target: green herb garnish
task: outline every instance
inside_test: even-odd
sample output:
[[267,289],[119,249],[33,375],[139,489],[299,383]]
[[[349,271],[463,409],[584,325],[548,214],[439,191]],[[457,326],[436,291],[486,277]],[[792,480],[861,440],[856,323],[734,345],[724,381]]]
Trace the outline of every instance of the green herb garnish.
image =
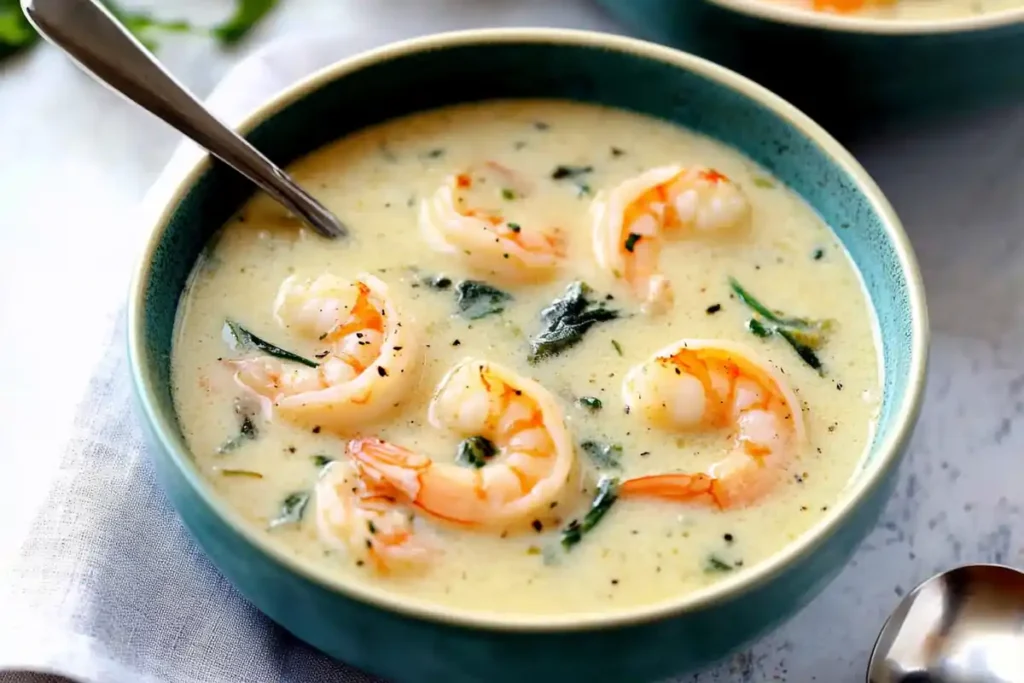
[[452,286],[452,281],[449,277],[442,275],[435,276],[424,277],[421,282],[434,289],[441,290],[445,290]]
[[221,469],[219,471],[222,476],[235,477],[244,477],[258,479],[263,479],[263,474],[254,471],[241,469]]
[[705,565],[705,572],[728,572],[734,569],[733,565],[712,554],[708,556]]
[[775,183],[771,179],[764,177],[759,176],[755,176],[753,180],[754,186],[765,189],[770,189],[775,187]]
[[620,357],[624,355],[621,345],[618,341],[613,339],[611,342],[612,346]]
[[239,433],[222,444],[217,450],[217,454],[224,454],[235,450],[248,441],[257,439],[258,434],[258,430],[250,415],[243,415],[240,426]]
[[603,405],[602,401],[596,397],[588,396],[584,396],[577,399],[577,403],[582,407],[592,412],[602,409]]
[[502,188],[501,191],[502,198],[509,201],[516,199],[516,192],[509,188]]
[[551,357],[580,342],[585,334],[594,324],[619,318],[619,312],[605,307],[603,302],[595,303],[587,299],[587,295],[592,290],[584,283],[578,281],[569,285],[563,295],[555,300],[541,311],[540,317],[543,324],[542,330],[530,339],[531,351],[529,359],[532,363]]
[[463,465],[480,468],[487,464],[487,461],[497,453],[497,449],[491,441],[482,436],[474,436],[464,440],[459,444],[456,458],[456,462]]
[[594,462],[599,467],[609,469],[621,469],[621,459],[623,452],[623,447],[618,444],[607,444],[589,440],[581,442],[580,447]]
[[335,460],[325,455],[316,455],[311,457],[314,464],[319,470],[325,467],[329,464]]
[[0,57],[6,56],[32,45],[38,40],[39,36],[28,21],[22,11],[18,0],[0,0]]
[[630,232],[625,240],[624,247],[628,252],[633,253],[636,243],[639,242],[642,236],[636,233]]
[[780,312],[771,310],[751,294],[734,278],[729,278],[730,287],[736,296],[762,319],[755,317],[747,321],[747,329],[756,336],[766,338],[776,334],[785,340],[805,363],[823,375],[823,366],[816,352],[825,342],[827,334],[832,326],[832,321],[814,321],[804,318],[790,317]]
[[307,506],[310,498],[309,492],[295,492],[286,497],[282,503],[278,516],[270,522],[270,528],[275,528],[287,524],[299,523]]
[[243,38],[276,6],[278,0],[236,0],[235,12],[224,22],[211,30],[211,34],[223,44],[230,45],[237,43]]
[[555,168],[551,174],[551,179],[558,180],[569,178],[575,178],[593,172],[593,166],[582,166],[560,165]]
[[239,324],[227,319],[222,330],[222,336],[232,350],[241,350],[256,349],[276,358],[299,363],[313,368],[318,367],[317,363],[274,345],[253,334]]
[[590,508],[584,516],[582,521],[573,519],[562,531],[561,542],[564,549],[569,550],[582,540],[583,535],[591,531],[600,521],[617,499],[618,485],[618,479],[609,477],[602,477],[597,484],[597,491]]
[[514,299],[511,295],[484,282],[471,280],[463,280],[456,285],[456,303],[459,314],[469,320],[475,320],[486,316],[503,312],[508,302]]

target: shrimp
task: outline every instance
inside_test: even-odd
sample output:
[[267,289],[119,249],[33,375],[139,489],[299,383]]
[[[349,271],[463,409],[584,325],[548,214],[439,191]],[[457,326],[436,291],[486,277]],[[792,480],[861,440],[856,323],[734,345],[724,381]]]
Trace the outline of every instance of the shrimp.
[[[566,253],[561,233],[558,229],[539,230],[508,221],[499,210],[488,210],[469,208],[465,194],[475,183],[470,173],[461,173],[450,177],[430,198],[424,200],[421,205],[419,223],[424,238],[435,250],[456,255],[471,268],[510,282],[534,281],[552,275]],[[492,162],[486,166],[504,177],[512,172]],[[515,192],[508,188],[509,183],[504,182],[506,192]]]
[[617,279],[623,279],[642,302],[645,312],[655,313],[670,309],[674,299],[670,280],[659,271],[659,257],[665,238],[681,232],[698,233],[717,231],[742,226],[750,215],[750,203],[737,186],[716,170],[698,167],[688,169],[676,164],[651,169],[620,184],[591,205],[593,247],[598,265]]
[[236,369],[235,380],[239,385],[261,398],[266,413],[271,407],[288,420],[314,428],[319,427],[343,434],[381,417],[400,403],[417,374],[421,352],[418,336],[409,317],[403,318],[389,296],[387,286],[377,278],[363,274],[353,282],[325,273],[313,280],[301,280],[292,275],[281,284],[275,304],[275,319],[281,325],[325,348],[315,355],[321,362],[314,368],[291,364],[272,357],[260,356],[228,361]]
[[316,519],[318,534],[327,545],[341,550],[361,563],[369,561],[374,569],[382,574],[419,569],[429,563],[439,550],[425,536],[426,531],[415,529],[415,516],[404,510],[388,490],[375,487],[361,478],[357,465],[347,461],[335,461],[326,466],[316,486]]
[[733,433],[731,448],[727,455],[704,472],[692,474],[665,474],[641,477],[624,481],[620,490],[621,497],[650,497],[709,505],[722,509],[741,507],[754,503],[770,491],[804,442],[805,434],[800,404],[780,375],[748,348],[733,342],[684,339],[660,350],[652,358],[630,370],[623,384],[624,399],[629,412],[642,415],[647,421],[658,427],[691,433],[724,428]]
[[429,406],[429,421],[437,428],[452,431],[463,437],[481,436],[493,442],[498,454],[478,469],[435,461],[429,457],[376,438],[363,438],[350,441],[346,450],[369,480],[392,486],[416,507],[442,520],[470,526],[489,527],[521,525],[534,519],[560,498],[575,468],[575,451],[557,400],[537,383],[489,361],[466,359],[452,368],[439,384]]

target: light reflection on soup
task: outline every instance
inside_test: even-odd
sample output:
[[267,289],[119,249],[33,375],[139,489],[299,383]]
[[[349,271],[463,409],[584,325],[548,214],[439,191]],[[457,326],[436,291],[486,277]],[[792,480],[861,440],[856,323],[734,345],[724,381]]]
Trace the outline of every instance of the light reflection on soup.
[[[676,597],[756,565],[806,531],[841,494],[869,444],[881,395],[874,322],[858,275],[836,238],[797,196],[733,149],[668,124],[621,111],[558,101],[510,101],[473,104],[423,113],[371,128],[329,145],[290,167],[296,178],[351,226],[351,238],[333,243],[308,234],[265,196],[254,197],[208,248],[181,303],[173,357],[174,396],[181,425],[198,466],[217,492],[274,543],[346,580],[371,582],[389,591],[459,608],[525,613],[560,613],[622,609]],[[623,195],[623,182],[672,163],[707,170],[701,175],[669,175],[663,186]],[[595,204],[607,207],[602,224],[612,251],[596,259],[592,238]],[[701,476],[635,481],[647,475],[698,473],[730,455],[735,471],[711,470],[722,482]],[[651,356],[683,339],[706,339],[668,362]],[[380,455],[421,460],[416,471],[384,465]],[[295,354],[306,363],[269,356],[264,341]],[[729,281],[772,310],[756,313]],[[662,231],[644,210],[678,226]],[[450,371],[449,381],[431,406],[433,392]],[[807,441],[795,440],[795,424],[803,423]]]

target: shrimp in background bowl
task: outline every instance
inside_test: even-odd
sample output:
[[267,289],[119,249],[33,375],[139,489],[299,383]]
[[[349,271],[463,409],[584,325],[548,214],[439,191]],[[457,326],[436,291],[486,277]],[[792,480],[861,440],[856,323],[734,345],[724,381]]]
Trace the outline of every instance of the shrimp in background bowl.
[[324,349],[315,355],[319,362],[314,368],[263,355],[225,361],[235,369],[235,381],[248,392],[259,398],[266,414],[276,413],[286,419],[308,427],[320,427],[342,435],[350,434],[398,407],[417,376],[422,356],[420,340],[412,319],[398,310],[385,283],[373,276],[364,274],[351,281],[329,274],[324,274],[314,279],[288,278],[280,286],[274,308],[274,316],[280,326]]

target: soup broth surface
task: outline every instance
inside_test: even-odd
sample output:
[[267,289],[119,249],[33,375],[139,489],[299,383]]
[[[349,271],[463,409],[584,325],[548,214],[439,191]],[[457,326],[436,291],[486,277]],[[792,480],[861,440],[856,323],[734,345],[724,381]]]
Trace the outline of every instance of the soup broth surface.
[[[880,398],[880,375],[874,322],[859,276],[836,237],[801,199],[765,171],[729,147],[662,121],[618,110],[561,101],[490,101],[421,113],[369,128],[327,146],[292,165],[288,171],[351,227],[348,239],[327,241],[308,232],[262,193],[251,199],[208,246],[181,301],[172,364],[177,415],[197,466],[216,492],[272,543],[346,581],[366,582],[392,592],[456,608],[526,614],[614,611],[677,597],[753,567],[804,533],[840,498],[869,444]],[[346,439],[327,430],[255,414],[243,435],[235,403],[242,392],[224,360],[241,356],[225,343],[224,321],[233,320],[257,336],[310,359],[319,354],[318,344],[275,322],[274,301],[281,283],[291,275],[313,279],[326,272],[349,279],[368,272],[387,284],[395,305],[412,320],[424,347],[423,367],[398,406],[381,423],[357,430],[451,463],[460,438],[432,427],[426,416],[433,389],[452,366],[468,356],[493,361],[535,380],[558,400],[573,443],[592,442],[615,462],[577,447],[578,472],[564,501],[536,523],[504,533],[466,529],[416,514],[418,526],[442,551],[417,571],[383,573],[318,536],[315,487],[326,460],[344,460]],[[568,550],[561,542],[563,529],[586,513],[601,475],[625,479],[669,472],[698,472],[725,456],[730,446],[729,429],[692,434],[653,427],[624,409],[622,382],[628,370],[681,338],[723,339],[744,344],[777,368],[799,399],[808,436],[778,485],[755,506],[721,510],[711,505],[621,498]],[[750,227],[737,234],[684,237],[667,243],[659,261],[673,283],[676,303],[661,315],[645,315],[629,290],[596,265],[588,206],[619,183],[652,167],[673,163],[713,167],[737,183],[752,205]],[[487,280],[460,259],[430,248],[418,228],[419,205],[450,177],[490,160],[513,171],[515,189],[493,181],[475,183],[467,199],[525,226],[559,225],[565,238],[566,259],[554,277],[542,282],[493,284],[512,296],[500,312],[471,320],[457,313],[455,287],[462,279]],[[577,280],[592,286],[591,298],[620,316],[594,325],[574,347],[531,364],[528,340],[540,330],[540,311]],[[746,329],[753,312],[730,290],[730,276],[767,305],[790,316],[833,321],[818,351],[824,374],[814,371],[778,334],[761,339]],[[557,174],[559,166],[587,171]],[[451,280],[447,288],[438,287],[438,275]]]

